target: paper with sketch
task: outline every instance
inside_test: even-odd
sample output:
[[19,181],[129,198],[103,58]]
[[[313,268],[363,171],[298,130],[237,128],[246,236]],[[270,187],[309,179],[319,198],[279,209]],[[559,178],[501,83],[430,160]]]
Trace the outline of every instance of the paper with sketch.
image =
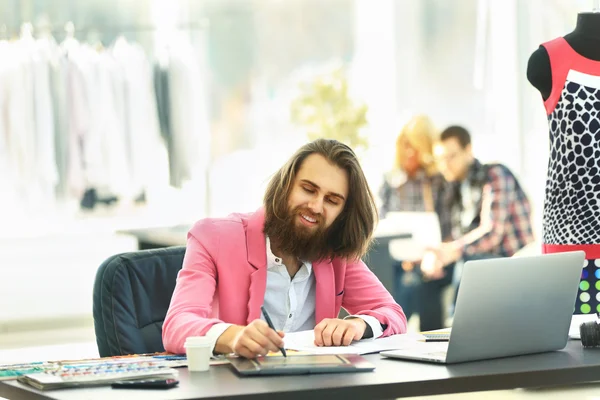
[[292,350],[300,351],[312,354],[366,354],[377,353],[387,350],[394,350],[407,348],[415,344],[418,341],[424,341],[424,336],[413,333],[409,334],[395,335],[383,338],[373,339],[367,339],[354,342],[348,346],[317,347],[314,343],[314,330],[286,333],[284,338],[285,348]]
[[573,315],[569,331],[569,339],[581,339],[579,327],[583,322],[598,321],[597,314],[583,314],[581,315]]
[[441,233],[439,219],[436,213],[432,212],[388,212],[385,218],[380,221],[376,232],[380,235],[391,235],[395,233],[409,233],[413,236],[409,239],[395,239],[390,241],[389,246],[389,251],[392,258],[399,261],[420,261],[428,247],[436,247],[440,245],[441,241]]

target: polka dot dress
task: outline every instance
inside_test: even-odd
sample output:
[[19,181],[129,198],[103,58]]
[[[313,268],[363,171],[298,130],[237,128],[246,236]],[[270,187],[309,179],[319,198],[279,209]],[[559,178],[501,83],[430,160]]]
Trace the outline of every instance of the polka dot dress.
[[590,60],[576,53],[562,37],[543,44],[548,53],[552,70],[552,79],[553,85],[551,94],[544,104],[547,110],[550,138],[550,155],[546,185],[543,218],[543,235],[544,249],[545,253],[568,251],[582,249],[586,252],[575,310],[576,315],[600,312],[600,62]]

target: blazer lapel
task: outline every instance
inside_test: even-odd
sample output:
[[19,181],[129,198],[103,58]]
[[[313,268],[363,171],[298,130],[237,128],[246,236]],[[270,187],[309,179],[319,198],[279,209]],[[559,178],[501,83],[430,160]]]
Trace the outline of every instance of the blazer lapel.
[[313,263],[313,271],[315,275],[316,287],[315,301],[316,307],[315,313],[316,325],[325,318],[333,318],[337,317],[335,310],[335,287],[333,267],[332,263],[328,261],[321,261]]
[[266,240],[263,232],[264,222],[264,210],[261,208],[251,216],[248,222],[246,233],[247,248],[248,254],[248,262],[255,270],[250,274],[250,279],[247,323],[259,318],[261,313],[260,308],[263,304],[266,287],[267,270],[266,265]]

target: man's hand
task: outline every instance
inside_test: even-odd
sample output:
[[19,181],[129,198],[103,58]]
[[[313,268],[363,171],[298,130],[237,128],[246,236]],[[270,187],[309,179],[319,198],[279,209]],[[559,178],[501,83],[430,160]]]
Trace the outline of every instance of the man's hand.
[[420,268],[423,275],[424,279],[429,280],[436,280],[441,279],[444,275],[444,265],[439,257],[436,249],[433,250],[429,250],[425,253],[421,262]]
[[462,248],[458,242],[449,242],[447,243],[442,243],[438,248],[431,248],[426,251],[421,262],[421,270],[425,279],[436,280],[443,278],[445,274],[444,268],[445,266],[457,261],[462,257]]
[[444,266],[450,264],[459,260],[462,256],[462,247],[459,243],[455,242],[450,242],[446,243],[442,243],[438,251],[438,255],[440,259]]
[[320,346],[349,346],[353,340],[360,340],[363,336],[367,326],[365,321],[360,318],[350,318],[345,320],[339,319],[324,319],[314,328],[315,340],[315,345]]
[[254,358],[261,355],[265,355],[270,351],[276,352],[284,346],[283,340],[284,332],[271,329],[265,321],[258,319],[253,321],[247,326],[231,326],[218,338],[215,350],[220,353],[233,353],[246,358]]

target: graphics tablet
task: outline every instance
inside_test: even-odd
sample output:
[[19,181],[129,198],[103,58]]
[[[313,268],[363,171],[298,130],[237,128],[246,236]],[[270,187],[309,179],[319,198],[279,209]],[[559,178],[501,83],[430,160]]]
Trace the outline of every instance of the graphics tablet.
[[376,367],[367,361],[362,357],[358,355],[291,355],[287,357],[275,356],[259,357],[255,359],[235,358],[230,358],[230,363],[237,372],[242,375],[291,375],[306,374],[329,373],[360,372],[373,371]]

